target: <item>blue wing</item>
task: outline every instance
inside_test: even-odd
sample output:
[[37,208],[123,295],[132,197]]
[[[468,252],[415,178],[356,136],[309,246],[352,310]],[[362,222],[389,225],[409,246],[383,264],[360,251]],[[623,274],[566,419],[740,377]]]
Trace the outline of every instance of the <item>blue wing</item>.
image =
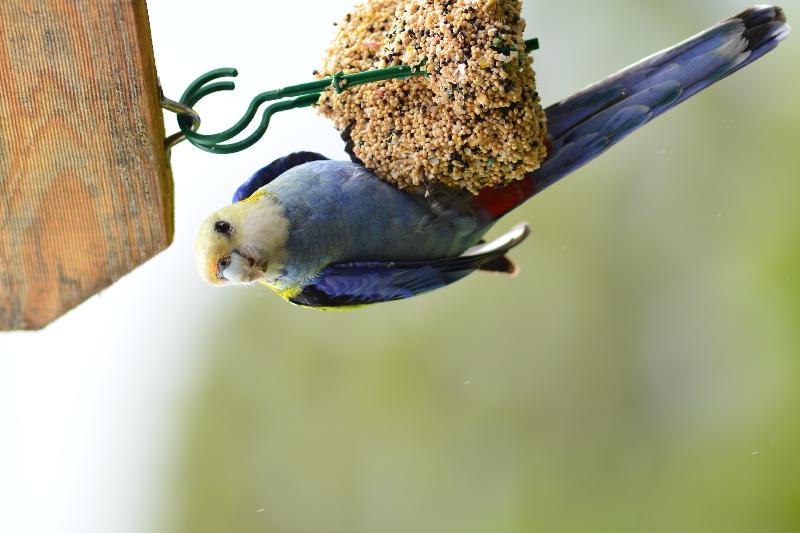
[[718,81],[746,66],[773,49],[788,35],[790,30],[783,12],[779,7],[759,6],[747,10],[671,48],[656,54],[546,109],[550,157],[539,169],[531,174],[533,194],[537,193],[596,157],[646,123]]
[[285,172],[292,168],[313,161],[329,159],[317,153],[304,151],[302,152],[293,153],[278,159],[256,172],[236,190],[232,202],[235,203],[250,197],[256,191],[272,181]]
[[530,232],[528,224],[521,224],[492,243],[476,246],[460,256],[431,261],[409,262],[359,262],[332,265],[326,268],[313,283],[305,287],[299,295],[289,300],[293,303],[303,306],[321,308],[351,307],[408,298],[443,287],[461,279],[486,265],[504,258],[505,254],[526,239]]
[[470,274],[475,269],[446,270],[430,265],[410,266],[387,263],[352,263],[328,267],[316,282],[305,287],[299,296],[289,299],[292,303],[306,307],[325,308],[335,308],[352,307],[409,298],[445,286]]

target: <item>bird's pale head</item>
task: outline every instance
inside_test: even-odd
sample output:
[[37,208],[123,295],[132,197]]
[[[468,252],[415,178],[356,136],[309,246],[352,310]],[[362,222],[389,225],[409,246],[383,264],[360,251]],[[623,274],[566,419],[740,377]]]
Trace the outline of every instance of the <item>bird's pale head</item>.
[[201,226],[196,243],[196,259],[199,272],[206,281],[214,285],[223,285],[233,283],[249,283],[278,277],[285,261],[285,250],[289,224],[282,206],[272,197],[263,193],[256,193],[250,198],[223,208],[212,214]]

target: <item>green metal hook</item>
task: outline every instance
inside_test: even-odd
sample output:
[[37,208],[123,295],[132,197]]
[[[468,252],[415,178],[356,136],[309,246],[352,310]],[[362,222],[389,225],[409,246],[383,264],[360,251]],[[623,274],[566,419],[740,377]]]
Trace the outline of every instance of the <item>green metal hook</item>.
[[[187,119],[179,120],[179,125],[187,140],[200,149],[213,153],[228,154],[243,150],[251,146],[265,134],[272,116],[278,112],[310,106],[316,103],[324,90],[332,85],[338,94],[349,88],[373,82],[419,75],[428,75],[425,71],[405,65],[401,65],[382,69],[351,74],[338,73],[331,77],[316,81],[264,92],[258,95],[251,101],[245,114],[236,124],[224,131],[214,134],[200,134],[192,131],[191,124]],[[205,84],[221,77],[238,75],[236,69],[224,68],[206,73],[191,84],[184,93],[180,101],[191,108],[202,98],[214,92],[234,89],[234,82],[222,82],[209,85]],[[231,139],[245,130],[255,117],[260,106],[267,102],[284,99],[293,98],[292,100],[277,102],[265,109],[259,126],[251,135],[241,141],[225,145],[220,143]]]
[[[217,134],[200,134],[195,131],[196,125],[187,114],[178,114],[178,122],[181,132],[190,143],[199,148],[210,153],[227,154],[238,152],[250,147],[263,137],[274,114],[283,111],[312,106],[318,101],[321,94],[331,86],[338,94],[350,88],[369,83],[429,74],[423,68],[424,63],[415,66],[401,65],[350,74],[337,73],[324,79],[260,93],[251,102],[242,118],[231,127]],[[221,78],[238,76],[238,71],[234,68],[221,68],[210,71],[193,81],[183,93],[180,103],[191,108],[205,97],[216,92],[234,90],[235,84],[231,81],[210,83]],[[227,144],[222,144],[243,132],[254,119],[262,104],[276,100],[283,100],[270,105],[264,111],[259,125],[254,132],[242,140]],[[526,53],[539,48],[539,39],[525,41]],[[502,50],[507,53],[513,50]]]

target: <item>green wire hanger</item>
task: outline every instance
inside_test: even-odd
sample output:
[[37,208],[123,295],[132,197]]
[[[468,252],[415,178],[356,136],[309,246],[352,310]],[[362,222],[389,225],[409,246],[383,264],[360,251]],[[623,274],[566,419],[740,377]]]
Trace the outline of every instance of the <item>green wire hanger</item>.
[[[184,92],[179,102],[168,109],[179,112],[177,117],[182,136],[195,146],[207,152],[219,154],[230,154],[245,150],[260,140],[266,132],[273,115],[278,112],[311,106],[317,103],[321,95],[331,85],[338,94],[349,88],[369,83],[429,74],[422,67],[424,63],[414,67],[403,65],[349,74],[338,73],[330,77],[315,81],[260,93],[250,103],[243,117],[230,128],[215,134],[204,134],[196,133],[200,123],[198,115],[191,110],[202,99],[216,92],[234,90],[236,85],[231,81],[210,83],[221,78],[238,76],[238,71],[233,68],[220,68],[205,73],[190,84]],[[222,144],[243,132],[254,119],[261,105],[276,100],[281,100],[270,105],[264,110],[260,123],[254,132],[242,140],[226,144]],[[538,38],[525,41],[526,53],[539,49]],[[500,50],[507,53],[514,50],[509,48]],[[175,139],[174,144],[180,140],[180,133]]]

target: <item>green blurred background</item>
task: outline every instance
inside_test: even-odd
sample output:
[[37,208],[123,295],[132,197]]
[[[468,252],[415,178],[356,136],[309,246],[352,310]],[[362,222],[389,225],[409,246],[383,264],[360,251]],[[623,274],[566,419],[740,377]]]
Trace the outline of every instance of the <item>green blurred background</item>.
[[[501,229],[518,220],[531,220],[535,237],[513,254],[523,270],[517,279],[480,275],[426,297],[358,312],[328,314],[295,309],[258,290],[222,294],[197,343],[209,352],[206,373],[191,402],[175,475],[174,533],[231,531],[452,532],[583,531],[746,532],[800,531],[800,189],[800,56],[795,35],[778,52],[681,107],[511,215]],[[737,12],[743,5],[733,2],[590,2],[526,3],[529,35],[543,39],[536,66],[547,104],[577,88]],[[800,17],[797,2],[787,13]]]
[[[330,124],[310,111],[276,119],[264,142],[244,154],[222,158],[182,146],[173,153],[178,225],[174,248],[46,332],[55,343],[67,328],[77,336],[82,312],[125,317],[114,342],[91,348],[141,362],[143,370],[113,380],[121,389],[132,379],[137,391],[97,393],[92,402],[139,415],[110,424],[104,446],[122,449],[103,465],[137,460],[130,443],[146,439],[158,459],[143,462],[142,475],[151,481],[137,508],[150,529],[167,533],[332,532],[800,532],[800,279],[800,36],[794,34],[775,52],[661,118],[502,221],[496,233],[523,219],[532,222],[534,236],[512,254],[523,270],[516,279],[477,274],[449,288],[420,298],[347,313],[324,313],[293,308],[262,288],[213,290],[196,277],[192,261],[193,234],[206,213],[225,203],[236,185],[262,164],[295,149],[311,149],[342,158],[341,144]],[[242,89],[205,108],[208,132],[227,125],[256,91],[309,79],[350,0],[295,2],[232,2],[223,10],[217,2],[150,1],[156,55],[165,91],[177,95],[198,73],[224,65],[240,66]],[[741,0],[651,2],[526,1],[527,37],[540,36],[543,48],[535,55],[539,89],[547,105],[657,50],[665,48],[746,7]],[[114,511],[99,524],[139,523],[126,508],[129,494],[109,481],[101,486]],[[800,21],[800,0],[783,2],[790,20]],[[87,494],[85,516],[99,512]],[[165,399],[146,403],[152,387]]]
[[[534,238],[513,253],[523,270],[517,280],[478,274],[458,285],[423,298],[350,313],[320,313],[294,309],[258,290],[219,295],[224,311],[208,316],[208,332],[196,341],[212,355],[190,406],[176,476],[173,532],[262,531],[431,532],[601,531],[728,532],[800,531],[800,210],[800,92],[799,43],[795,35],[778,52],[681,107],[511,215],[501,228],[523,219],[533,222]],[[535,68],[547,103],[741,9],[739,2],[587,2],[526,3],[529,35],[543,39]],[[786,5],[790,18],[800,15],[800,4]]]

